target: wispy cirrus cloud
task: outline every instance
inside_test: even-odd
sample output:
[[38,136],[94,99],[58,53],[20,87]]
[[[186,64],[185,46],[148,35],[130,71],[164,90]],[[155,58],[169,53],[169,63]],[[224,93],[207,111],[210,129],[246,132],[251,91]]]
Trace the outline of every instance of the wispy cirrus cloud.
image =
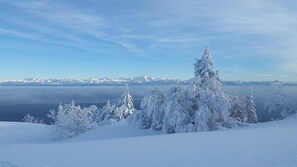
[[[293,34],[297,35],[295,29],[297,24],[296,13],[294,13],[278,2],[274,1],[268,4],[264,1],[258,0],[252,2],[248,1],[241,1],[241,2],[230,0],[223,2],[218,1],[214,2],[200,2],[192,1],[185,3],[174,1],[170,3],[166,0],[158,2],[165,5],[154,6],[152,9],[144,9],[142,13],[137,13],[133,14],[107,18],[102,16],[98,13],[82,11],[77,6],[57,1],[54,2],[45,0],[42,1],[13,1],[13,5],[36,17],[49,23],[45,26],[39,25],[43,27],[54,25],[55,31],[48,31],[48,28],[41,28],[36,30],[43,31],[50,35],[58,36],[74,42],[87,43],[90,39],[84,39],[81,34],[85,34],[109,44],[124,48],[131,51],[136,50],[143,52],[149,52],[150,47],[143,46],[136,44],[140,40],[144,40],[148,42],[148,46],[163,46],[182,47],[189,45],[204,43],[215,43],[217,39],[218,42],[235,37],[242,38],[251,38],[248,36],[261,36],[262,40],[266,38],[278,38],[278,41],[271,40],[262,42],[245,43],[251,47],[262,44],[262,49],[258,50],[265,55],[265,46],[268,51],[273,43],[280,43]],[[131,25],[126,25],[125,20],[134,20]],[[124,33],[122,29],[131,29]]]
[[[97,29],[103,26],[105,24],[104,23],[100,17],[90,14],[81,11],[74,6],[68,5],[67,4],[56,1],[55,2],[46,0],[36,1],[28,0],[26,1],[15,1],[11,3],[13,5],[21,9],[25,12],[30,13],[42,18],[47,19],[47,21],[51,21],[60,24],[63,26],[70,27],[74,29],[83,28],[87,28],[87,30],[92,29]],[[86,29],[81,29],[82,32]]]
[[18,31],[15,31],[13,30],[0,28],[0,34],[5,35],[9,35],[11,36],[24,38],[29,39],[35,40],[39,38],[37,35],[26,33]]
[[[112,45],[116,47],[124,48],[133,53],[137,53],[136,56],[142,56],[143,51],[132,44],[127,42],[116,35],[117,30],[112,30],[112,24],[100,17],[96,15],[81,11],[73,6],[60,3],[54,3],[45,0],[43,1],[28,1],[24,2],[20,1],[12,1],[11,4],[23,10],[23,12],[40,20],[39,22],[33,22],[29,19],[25,21],[21,19],[15,18],[10,19],[9,21],[35,32],[34,37],[37,34],[41,34],[39,38],[34,38],[34,40],[39,40],[45,42],[60,44],[64,44],[70,46],[75,46],[86,51],[97,52],[102,52],[102,48],[96,48],[100,42],[105,44],[103,45]],[[26,31],[14,31],[10,33],[5,33],[5,35],[14,35],[18,37],[29,39],[30,35],[33,36],[33,34]],[[110,28],[113,32],[109,32]],[[4,30],[8,32],[10,30]]]

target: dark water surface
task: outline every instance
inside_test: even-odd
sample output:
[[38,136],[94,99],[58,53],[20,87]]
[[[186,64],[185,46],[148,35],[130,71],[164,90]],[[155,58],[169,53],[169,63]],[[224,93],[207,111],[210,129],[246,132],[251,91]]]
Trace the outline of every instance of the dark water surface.
[[[84,107],[95,105],[98,107],[102,107],[109,100],[112,102],[116,102],[119,98],[124,90],[125,86],[71,86],[30,86],[0,86],[0,121],[21,121],[24,116],[28,113],[43,119],[47,122],[46,115],[51,109],[56,109],[60,103],[70,103],[72,99],[78,104]],[[267,86],[256,86],[258,87],[253,87],[254,97],[258,116],[261,122],[269,121],[271,117],[277,117],[278,113],[270,113],[270,114],[263,110],[265,98],[267,97]],[[141,100],[146,93],[155,86],[129,86],[130,92],[134,99],[135,107],[139,110]],[[232,94],[236,91],[240,96],[244,96],[249,92],[250,86],[227,86],[223,88],[228,92]],[[297,93],[297,87],[291,86],[286,88],[290,98],[296,101]],[[162,86],[165,90],[170,87]]]
[[[110,102],[117,102],[124,90],[125,86],[61,86],[0,86],[0,121],[22,121],[22,118],[28,113],[37,117],[44,120],[47,124],[50,120],[47,119],[46,114],[52,109],[57,109],[60,102],[64,104],[69,103],[73,100],[79,105],[83,107],[87,107],[91,105],[96,105],[97,107],[101,107],[106,104],[107,101],[110,100]],[[145,94],[147,94],[149,90],[153,88],[152,86],[129,86],[130,93],[131,93],[134,99],[134,104],[136,108],[140,108],[140,104],[141,100]]]

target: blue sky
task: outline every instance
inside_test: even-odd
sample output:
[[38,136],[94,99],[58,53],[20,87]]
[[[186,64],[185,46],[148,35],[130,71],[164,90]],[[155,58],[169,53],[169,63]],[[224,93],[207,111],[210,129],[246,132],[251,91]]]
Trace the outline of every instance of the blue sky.
[[144,74],[155,77],[161,77],[187,79],[193,76],[193,66],[195,59],[201,57],[205,44],[210,46],[215,65],[223,80],[274,80],[297,81],[297,8],[297,1],[291,0],[223,0],[202,1],[192,0],[183,1],[177,0],[110,0],[106,1],[88,0],[63,1],[53,0],[43,0],[39,1],[27,0],[0,0],[0,79],[21,79],[29,77],[42,78],[78,78],[101,77],[132,77]]

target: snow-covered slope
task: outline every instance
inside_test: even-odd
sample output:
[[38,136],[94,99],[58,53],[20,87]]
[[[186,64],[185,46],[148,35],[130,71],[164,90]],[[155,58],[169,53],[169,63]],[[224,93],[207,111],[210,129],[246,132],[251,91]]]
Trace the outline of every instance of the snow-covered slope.
[[149,136],[162,134],[159,132],[151,130],[147,130],[137,129],[135,127],[123,120],[123,121],[120,122],[116,124],[110,125],[106,125],[87,132],[86,133],[68,140],[65,142],[75,141],[79,141],[98,140],[116,139],[121,138],[132,138],[144,136]]
[[44,166],[55,167],[75,166],[79,167],[86,166],[90,167],[95,166],[125,166],[130,167],[149,166],[147,167],[156,166],[169,167],[206,166],[210,167],[215,166],[236,166],[247,167],[254,166],[269,167],[273,166],[282,167],[293,167],[297,165],[297,117],[296,115],[288,119],[260,124],[247,127],[222,131],[218,131],[163,135],[153,131],[136,129],[124,121],[114,125],[100,127],[72,139],[59,141],[52,139],[53,132],[47,126],[41,125],[35,125],[24,123],[14,123],[0,122],[0,166],[40,167]]
[[[0,122],[0,148],[2,144],[13,144],[34,143],[41,143],[52,142],[54,138],[55,134],[55,131],[51,127],[47,125],[18,122]],[[2,154],[1,149],[0,150],[0,161],[1,159],[1,152]]]

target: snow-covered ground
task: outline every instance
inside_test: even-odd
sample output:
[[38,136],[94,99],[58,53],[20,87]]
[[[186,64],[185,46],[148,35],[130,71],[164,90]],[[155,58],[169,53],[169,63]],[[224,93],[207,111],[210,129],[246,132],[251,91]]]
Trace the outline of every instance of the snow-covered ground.
[[99,167],[119,166],[124,167],[138,167],[142,166],[153,167],[170,167],[205,166],[209,167],[216,166],[220,167],[225,166],[258,167],[269,167],[273,166],[282,167],[297,167],[297,115],[281,121],[276,121],[254,125],[248,127],[219,131],[203,132],[165,135],[151,130],[142,130],[136,129],[124,121],[117,124],[100,127],[74,138],[65,140],[58,140],[54,139],[55,133],[49,126],[43,125],[24,123],[0,122],[0,167],[8,166],[29,167],[90,167],[94,166]]

